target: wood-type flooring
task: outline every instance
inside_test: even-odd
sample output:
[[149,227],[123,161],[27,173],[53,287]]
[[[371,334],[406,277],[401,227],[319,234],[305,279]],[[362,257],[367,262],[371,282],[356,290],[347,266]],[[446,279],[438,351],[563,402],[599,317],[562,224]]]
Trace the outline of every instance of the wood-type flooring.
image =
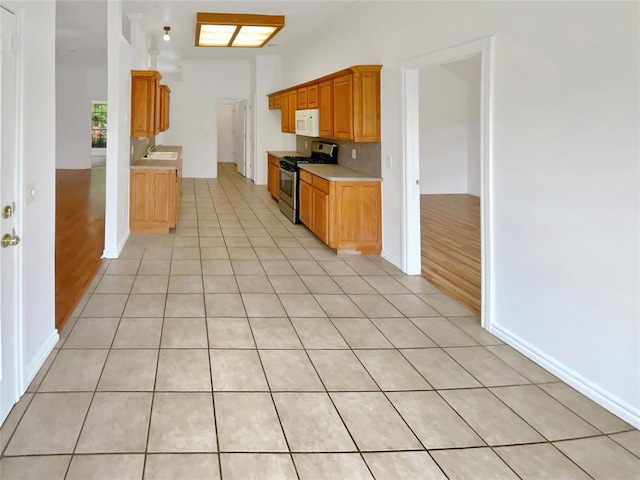
[[105,167],[97,167],[92,169],[74,170],[56,170],[56,229],[55,262],[55,316],[56,328],[60,329],[70,316],[101,265],[101,257],[104,247],[105,215]]
[[481,265],[480,224],[480,197],[463,194],[421,195],[420,201],[421,211],[421,241],[422,275],[444,292],[460,302],[479,315],[481,308]]

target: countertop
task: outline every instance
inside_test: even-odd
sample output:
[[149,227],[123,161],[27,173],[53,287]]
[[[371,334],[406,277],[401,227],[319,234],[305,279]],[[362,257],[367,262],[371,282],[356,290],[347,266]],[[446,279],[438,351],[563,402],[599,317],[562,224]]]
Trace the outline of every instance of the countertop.
[[172,170],[177,169],[180,173],[182,164],[182,146],[163,145],[159,145],[153,150],[159,152],[178,152],[178,160],[172,160],[146,159],[141,158],[130,165],[130,169],[157,169]]
[[378,177],[374,177],[364,173],[355,171],[338,165],[330,164],[300,164],[299,168],[320,177],[330,181],[349,181],[353,182],[357,181],[368,182],[381,182],[382,179]]
[[285,156],[310,156],[300,152],[294,151],[267,151],[267,153],[271,155],[280,159]]

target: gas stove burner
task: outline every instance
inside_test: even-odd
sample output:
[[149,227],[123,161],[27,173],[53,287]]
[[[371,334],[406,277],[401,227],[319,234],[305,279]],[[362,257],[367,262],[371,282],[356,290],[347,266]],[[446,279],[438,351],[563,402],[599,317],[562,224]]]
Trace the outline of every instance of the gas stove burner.
[[312,159],[312,157],[298,156],[284,156],[283,159],[292,163],[297,163],[295,164],[302,163],[310,163]]

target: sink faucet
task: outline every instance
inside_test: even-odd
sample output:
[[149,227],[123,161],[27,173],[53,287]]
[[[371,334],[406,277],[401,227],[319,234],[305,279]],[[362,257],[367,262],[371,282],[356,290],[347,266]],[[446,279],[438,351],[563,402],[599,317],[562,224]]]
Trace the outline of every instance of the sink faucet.
[[147,150],[146,155],[148,156],[156,147],[156,145],[150,145]]

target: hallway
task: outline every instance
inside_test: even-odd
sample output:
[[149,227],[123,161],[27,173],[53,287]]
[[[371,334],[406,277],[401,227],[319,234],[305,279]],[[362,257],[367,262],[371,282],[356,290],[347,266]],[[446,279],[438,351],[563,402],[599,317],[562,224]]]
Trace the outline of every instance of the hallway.
[[336,256],[302,226],[287,223],[264,186],[255,186],[236,172],[234,164],[220,164],[219,179],[184,180],[180,221],[169,235],[131,236],[120,259],[103,262],[88,291],[65,326],[55,350],[0,430],[2,479],[226,479],[400,479],[574,478],[631,479],[640,471],[640,433],[559,380],[480,327],[478,318],[419,276],[407,276],[380,257]]
[[105,185],[106,167],[94,167],[89,169],[56,169],[56,244],[55,257],[56,328],[60,329],[70,317],[82,294],[99,269],[104,246],[105,218]]

